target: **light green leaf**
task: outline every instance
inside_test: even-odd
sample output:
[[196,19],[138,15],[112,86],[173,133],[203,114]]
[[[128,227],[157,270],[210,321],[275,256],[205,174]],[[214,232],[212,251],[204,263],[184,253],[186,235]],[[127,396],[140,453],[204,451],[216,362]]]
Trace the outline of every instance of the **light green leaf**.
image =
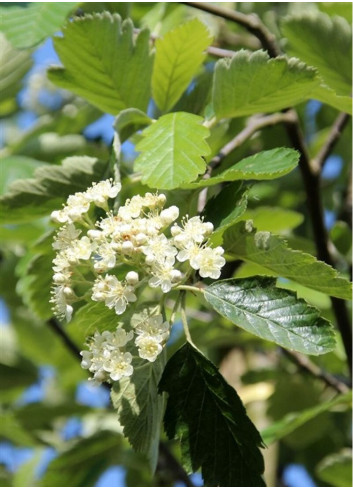
[[202,157],[210,153],[209,145],[204,141],[209,135],[209,130],[202,125],[203,118],[192,114],[180,112],[165,115],[143,131],[143,139],[136,145],[136,150],[141,152],[135,163],[135,170],[142,172],[142,182],[147,183],[150,187],[166,189],[173,189],[186,182],[190,182],[206,170],[206,162]]
[[349,448],[345,448],[338,453],[334,453],[329,455],[322,460],[316,469],[316,473],[320,480],[334,487],[352,487],[352,450]]
[[244,220],[252,220],[254,225],[258,231],[269,231],[274,233],[287,231],[295,228],[303,222],[304,216],[298,212],[292,210],[279,207],[274,207],[260,206],[253,209],[247,209],[241,218]]
[[205,298],[218,313],[227,318],[233,323],[249,332],[266,340],[274,342],[282,347],[312,355],[320,355],[333,350],[335,346],[334,332],[330,323],[319,316],[319,311],[306,303],[303,299],[298,299],[296,293],[275,287],[276,280],[271,277],[264,277],[256,276],[244,279],[234,279],[218,281],[207,287],[204,292]]
[[274,148],[276,149],[259,152],[242,160],[216,176],[206,179],[202,179],[196,182],[185,185],[182,188],[200,188],[210,186],[229,181],[242,180],[268,180],[278,178],[285,175],[291,171],[297,166],[299,159],[299,155],[297,151],[289,148]]
[[223,189],[214,197],[208,201],[203,214],[205,219],[213,224],[215,229],[211,237],[212,242],[214,245],[222,243],[222,236],[226,229],[236,223],[243,215],[246,210],[248,198],[247,197],[248,192],[242,183],[236,182],[228,185]]
[[205,51],[212,41],[210,34],[206,26],[199,20],[195,18],[169,32],[161,39],[157,39],[155,43],[156,51],[156,55],[152,78],[152,91],[154,99],[161,111],[166,112],[174,106],[188,86],[192,78],[197,72],[206,56]]
[[165,349],[158,357],[155,362],[150,362],[136,358],[134,365],[134,371],[131,377],[122,379],[118,382],[115,382],[111,391],[111,396],[114,408],[117,410],[119,421],[123,427],[124,434],[128,439],[132,446],[136,451],[144,453],[147,456],[153,472],[157,463],[160,434],[160,430],[163,414],[163,396],[158,393],[158,385],[166,362]]
[[212,486],[231,487],[246,486],[265,486],[261,475],[264,469],[263,460],[259,447],[263,447],[260,435],[247,415],[244,407],[235,390],[228,385],[215,366],[197,350],[187,343],[174,354],[167,364],[160,383],[160,390],[169,394],[164,421],[165,429],[169,439],[178,438],[181,444],[182,462],[187,472],[194,472],[201,467],[202,476],[206,487]]
[[322,413],[330,410],[337,405],[342,404],[348,406],[351,402],[351,393],[349,393],[340,395],[329,401],[323,402],[316,406],[299,412],[294,412],[287,414],[284,418],[265,429],[261,433],[265,443],[268,445],[283,438],[291,433],[295,430]]
[[4,35],[0,31],[0,115],[6,114],[12,111],[17,106],[16,99],[16,95],[20,88],[23,76],[28,72],[32,64],[31,53],[14,49],[12,45],[7,40]]
[[214,75],[213,98],[214,110],[218,118],[245,116],[261,112],[274,112],[297,104],[310,97],[310,93],[319,83],[314,69],[307,66],[295,58],[288,59],[284,57],[270,58],[266,52],[260,50],[252,53],[244,50],[239,50],[232,59],[222,59],[217,62]]
[[79,441],[50,462],[46,471],[43,477],[38,483],[41,487],[55,487],[59,486],[68,487],[87,487],[94,486],[100,474],[111,464],[118,463],[121,446],[121,438],[117,432],[103,430],[88,437],[80,439]]
[[120,142],[122,143],[126,140],[133,134],[140,129],[144,128],[152,123],[152,119],[143,112],[137,109],[130,108],[120,112],[116,118],[114,124],[114,130],[118,133]]
[[105,12],[101,14],[95,14],[76,19],[67,25],[63,31],[64,36],[55,38],[54,43],[57,52],[64,66],[50,69],[48,75],[50,80],[61,88],[65,88],[86,99],[101,110],[115,115],[124,109],[132,107],[145,111],[150,97],[150,83],[153,59],[150,53],[148,31],[144,30],[133,41],[133,23],[128,19],[122,22],[119,15]]
[[350,300],[351,296],[351,284],[344,278],[339,276],[336,270],[325,263],[317,260],[315,257],[306,253],[288,248],[286,241],[282,238],[273,235],[269,232],[263,231],[258,232],[245,224],[244,222],[240,222],[225,232],[224,237],[224,247],[229,254],[234,258],[243,260],[260,265],[279,276],[295,281],[309,288],[340,298]]
[[312,98],[322,102],[331,106],[339,110],[340,111],[345,112],[352,115],[352,98],[349,96],[339,96],[329,87],[327,85],[321,84],[313,90],[312,94]]
[[11,184],[7,193],[0,198],[0,222],[3,223],[25,222],[49,214],[52,210],[61,208],[62,201],[71,194],[80,191],[84,191],[92,182],[101,180],[107,168],[107,163],[100,161],[95,158],[83,156],[65,158],[60,166],[48,165],[43,165],[36,170],[33,178],[17,180]]
[[0,11],[1,17],[1,29],[14,47],[19,48],[28,48],[36,45],[46,38],[56,32],[64,22],[67,16],[79,4],[75,2],[34,2],[25,7],[2,7]]
[[1,169],[0,194],[4,194],[7,189],[12,182],[19,179],[30,178],[33,174],[36,169],[44,164],[43,162],[24,156],[16,155],[2,158],[1,161],[2,168]]
[[284,20],[282,25],[282,29],[289,42],[288,50],[290,54],[296,56],[306,63],[317,68],[325,84],[335,91],[337,95],[351,96],[352,87],[352,37],[351,28],[348,22],[344,19],[340,17],[331,17],[326,14],[317,11],[315,12],[310,11],[294,16],[289,17]]

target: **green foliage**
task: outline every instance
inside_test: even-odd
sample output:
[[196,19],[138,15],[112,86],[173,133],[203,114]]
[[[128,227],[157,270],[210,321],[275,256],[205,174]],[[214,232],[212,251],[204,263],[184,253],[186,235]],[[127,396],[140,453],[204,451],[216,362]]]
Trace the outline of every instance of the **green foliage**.
[[205,289],[205,299],[215,310],[238,326],[264,339],[274,342],[282,347],[312,355],[320,355],[333,350],[335,343],[334,335],[332,327],[328,321],[320,317],[318,310],[306,304],[304,300],[298,299],[295,293],[275,287],[276,281],[269,277],[251,277],[246,279],[232,279],[219,281],[212,284]]
[[231,60],[227,59],[219,60],[215,68],[213,92],[213,100],[214,110],[218,118],[229,117],[238,117],[263,112],[271,112],[295,105],[310,97],[310,92],[319,84],[314,70],[294,58],[290,59],[283,57],[274,58],[270,59],[269,55],[263,51],[250,52],[242,50],[236,53]]
[[136,149],[141,152],[135,163],[135,170],[142,172],[142,182],[154,188],[171,189],[175,188],[186,182],[194,181],[197,176],[205,170],[206,164],[202,157],[210,153],[209,145],[204,141],[209,135],[209,130],[202,125],[202,118],[188,113],[178,112],[163,116],[156,122],[143,131],[144,138],[137,144]]
[[28,51],[21,51],[17,50],[10,44],[2,33],[0,33],[0,115],[6,115],[16,108],[17,104],[16,99],[16,93],[20,90],[23,77],[31,67],[32,63],[31,56]]
[[262,474],[264,469],[262,456],[258,447],[263,447],[260,435],[248,417],[240,399],[234,389],[227,384],[214,365],[197,350],[187,343],[169,360],[160,383],[160,390],[168,393],[168,399],[164,422],[167,435],[171,439],[176,437],[181,440],[182,457],[185,468],[190,472],[201,468],[205,486],[263,486]]
[[229,181],[242,180],[270,180],[284,176],[295,168],[298,164],[299,156],[297,152],[288,148],[278,148],[257,153],[242,160],[216,176],[183,186],[187,188],[196,188],[207,187]]
[[152,120],[143,112],[137,109],[130,108],[125,110],[121,111],[115,120],[114,127],[115,131],[118,133],[120,142],[122,143],[138,130],[143,128],[148,125],[152,123]]
[[325,263],[317,260],[314,256],[295,250],[290,249],[287,245],[284,239],[273,235],[267,231],[258,231],[251,226],[250,223],[242,222],[237,224],[226,232],[224,236],[224,245],[227,252],[233,257],[257,264],[278,276],[293,280],[312,289],[337,297],[350,300],[351,294],[351,284],[344,278],[338,275],[337,271]]
[[320,12],[311,12],[289,17],[283,20],[282,28],[283,32],[289,43],[288,50],[290,54],[299,58],[309,65],[313,66],[318,69],[324,83],[334,90],[336,94],[346,96],[351,95],[352,85],[352,35],[349,23],[340,17],[332,17]]
[[141,362],[141,365],[136,367],[133,374],[130,378],[126,378],[114,383],[111,392],[111,396],[113,405],[116,409],[119,421],[123,428],[124,435],[127,437],[132,446],[136,451],[144,453],[148,459],[153,472],[157,466],[160,432],[160,427],[163,416],[164,407],[163,396],[158,393],[158,384],[161,378],[166,362],[165,355],[161,354],[155,362]]
[[47,165],[41,166],[34,172],[34,177],[30,179],[21,179],[14,182],[10,186],[7,193],[0,198],[0,222],[4,224],[8,223],[28,221],[32,219],[47,215],[54,209],[58,209],[65,198],[74,193],[85,189],[94,181],[98,181],[102,179],[108,166],[107,163],[100,161],[95,158],[78,156],[65,158],[60,166]]
[[115,115],[124,109],[131,107],[146,110],[150,92],[150,83],[153,59],[149,49],[149,31],[143,31],[133,41],[133,25],[129,19],[122,22],[119,15],[105,12],[101,14],[88,15],[82,18],[77,18],[66,26],[63,31],[64,37],[57,37],[54,41],[55,47],[65,68],[52,68],[49,73],[49,79],[58,86],[67,89],[84,98],[97,107],[104,111]]
[[117,462],[119,452],[121,445],[121,440],[116,432],[110,431],[103,430],[93,435],[78,441],[70,448],[51,461],[45,474],[40,483],[42,487],[68,486],[90,486],[94,485],[102,471],[112,463]]
[[289,413],[282,419],[276,422],[261,432],[264,442],[269,445],[281,439],[294,431],[309,421],[315,418],[320,414],[332,409],[333,408],[338,405],[346,406],[347,410],[351,402],[351,394],[349,391],[348,393],[337,396],[333,399],[322,403],[317,406],[298,412]]
[[1,8],[1,28],[4,33],[13,46],[20,49],[33,47],[58,30],[64,22],[68,14],[74,10],[78,3],[72,2],[65,2],[61,3],[57,2],[34,2],[25,7],[21,7]]
[[348,448],[343,450],[339,453],[330,455],[324,458],[317,468],[317,473],[320,479],[326,483],[335,487],[348,487],[352,486],[352,451]]
[[194,19],[186,23],[169,32],[161,39],[157,39],[155,44],[156,50],[156,55],[152,79],[152,91],[155,102],[162,112],[166,112],[173,107],[188,86],[192,78],[198,71],[205,58],[205,51],[211,42],[211,38],[208,30],[204,24],[197,19]]

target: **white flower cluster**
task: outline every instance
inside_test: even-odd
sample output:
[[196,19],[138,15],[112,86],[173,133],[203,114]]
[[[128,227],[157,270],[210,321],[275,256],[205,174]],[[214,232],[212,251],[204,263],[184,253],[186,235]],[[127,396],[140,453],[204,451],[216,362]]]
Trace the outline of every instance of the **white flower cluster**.
[[[52,219],[61,224],[52,244],[57,253],[53,261],[53,282],[52,295],[53,311],[59,317],[70,321],[75,303],[90,300],[102,303],[118,315],[125,313],[129,304],[137,301],[137,288],[148,285],[152,288],[160,288],[163,293],[167,293],[174,287],[187,280],[193,270],[197,270],[201,277],[219,278],[224,261],[222,247],[211,248],[208,243],[208,236],[213,232],[213,226],[199,217],[183,218],[180,226],[175,223],[179,215],[179,209],[175,206],[165,208],[166,195],[147,193],[143,196],[137,195],[128,200],[114,213],[109,210],[108,200],[116,197],[122,186],[110,180],[92,184],[86,191],[70,195],[62,209],[52,212]],[[132,373],[132,354],[124,349],[126,345],[133,337],[133,332],[127,333],[120,327],[115,333],[105,332],[94,336],[87,351],[82,352],[82,366],[90,370],[96,382],[117,380]],[[153,362],[161,352],[169,334],[169,324],[159,315],[152,315],[132,326],[135,333],[135,348],[140,358]],[[103,213],[103,217],[96,219],[95,215]]]
[[[103,333],[96,332],[88,344],[89,349],[81,352],[82,359],[81,366],[89,371],[93,374],[92,379],[95,383],[117,381],[125,377],[131,376],[133,372],[133,367],[131,364],[133,357],[126,347],[127,343],[131,341],[134,335],[133,331],[127,332],[122,327],[118,326],[115,332],[104,331]],[[134,329],[136,334],[135,343],[138,349],[138,356],[153,363],[161,352],[165,343],[169,336],[169,322],[163,322],[163,315],[157,315],[151,316],[145,315],[145,318],[139,320]]]
[[[137,195],[127,200],[114,215],[108,208],[108,200],[116,197],[122,186],[110,180],[92,184],[86,191],[70,195],[62,209],[52,212],[52,219],[62,224],[55,237],[53,246],[57,253],[52,265],[54,270],[52,296],[53,309],[56,315],[69,321],[73,312],[73,303],[87,298],[103,303],[119,315],[124,313],[129,303],[137,301],[136,289],[146,283],[153,288],[160,288],[163,293],[167,293],[189,275],[192,269],[197,270],[201,277],[219,278],[224,261],[222,247],[213,248],[207,245],[207,240],[213,229],[213,224],[203,221],[200,217],[184,218],[180,227],[175,222],[179,215],[179,209],[175,206],[164,208],[166,197],[162,194],[147,193],[143,196]],[[93,205],[104,210],[106,216],[93,223],[91,218],[94,213]],[[189,267],[184,267],[183,262],[189,262]]]

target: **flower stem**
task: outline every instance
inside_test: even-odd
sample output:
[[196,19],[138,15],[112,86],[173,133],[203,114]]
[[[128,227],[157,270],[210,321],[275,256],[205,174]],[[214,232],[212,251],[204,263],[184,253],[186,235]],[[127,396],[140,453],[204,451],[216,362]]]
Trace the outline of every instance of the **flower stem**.
[[185,302],[185,298],[186,294],[183,290],[180,295],[181,295],[181,317],[185,335],[187,340],[194,348],[198,350],[191,337],[191,336],[187,320]]
[[200,287],[191,286],[187,285],[180,285],[174,288],[177,290],[186,291],[197,292],[195,293],[200,293],[204,294],[204,290]]

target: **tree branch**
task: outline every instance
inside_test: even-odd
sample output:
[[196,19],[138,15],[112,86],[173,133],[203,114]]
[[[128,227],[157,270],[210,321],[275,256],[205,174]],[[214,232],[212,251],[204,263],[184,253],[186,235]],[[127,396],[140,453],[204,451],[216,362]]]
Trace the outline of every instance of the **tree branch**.
[[275,38],[271,32],[266,27],[255,14],[248,15],[216,5],[210,3],[198,2],[179,2],[182,4],[198,9],[234,22],[244,27],[256,37],[260,40],[262,46],[267,50],[271,57],[276,57],[281,53],[276,43]]
[[82,358],[80,353],[80,349],[77,346],[71,339],[64,330],[56,318],[52,317],[54,318],[50,318],[47,322],[48,325],[56,335],[60,337],[60,338],[63,343],[74,356],[81,362]]
[[307,372],[311,375],[325,382],[327,386],[331,387],[339,393],[345,393],[350,390],[348,386],[344,383],[340,381],[332,375],[326,372],[312,362],[305,356],[293,351],[286,350],[281,348],[281,350],[284,355],[301,369]]
[[318,172],[322,171],[323,168],[328,157],[331,153],[334,147],[338,141],[342,133],[350,118],[349,114],[345,113],[340,113],[334,123],[332,127],[329,135],[325,143],[322,147],[318,154],[312,161],[312,166],[314,171]]

